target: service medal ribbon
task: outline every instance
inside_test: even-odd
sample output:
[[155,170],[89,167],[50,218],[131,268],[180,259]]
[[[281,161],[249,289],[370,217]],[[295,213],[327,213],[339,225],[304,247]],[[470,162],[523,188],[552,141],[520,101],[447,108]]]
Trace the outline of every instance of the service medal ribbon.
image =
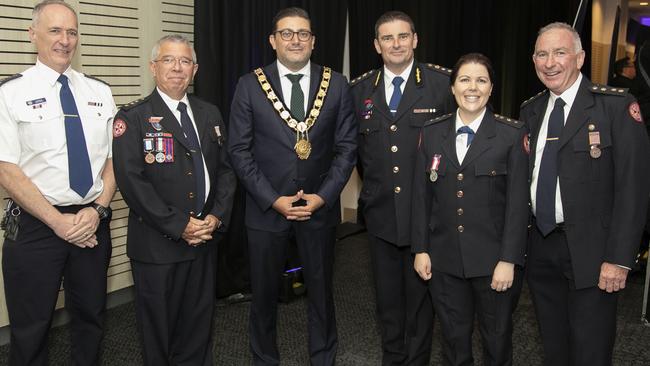
[[432,158],[432,160],[430,170],[430,174],[429,179],[430,177],[431,182],[435,182],[438,178],[438,174],[437,171],[438,171],[441,160],[441,154],[435,154]]

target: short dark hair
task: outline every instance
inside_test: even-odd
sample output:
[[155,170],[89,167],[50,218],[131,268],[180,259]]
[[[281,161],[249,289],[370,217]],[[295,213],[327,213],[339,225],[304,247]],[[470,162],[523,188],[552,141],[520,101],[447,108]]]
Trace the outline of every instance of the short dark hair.
[[275,33],[277,30],[277,26],[278,22],[284,18],[291,17],[299,17],[305,19],[309,22],[311,27],[311,20],[307,11],[301,8],[297,7],[291,7],[280,10],[275,16],[272,21],[272,33]]
[[388,11],[380,16],[377,20],[375,24],[375,38],[378,38],[378,28],[383,24],[391,22],[400,20],[408,23],[411,29],[411,33],[416,33],[414,23],[410,16],[405,13],[401,11]]
[[492,66],[491,62],[488,57],[480,53],[469,53],[460,57],[452,69],[450,77],[450,85],[453,85],[458,75],[459,69],[464,65],[470,63],[474,63],[482,65],[486,68],[489,77],[492,84],[494,84],[494,70]]
[[622,75],[623,69],[627,66],[631,66],[630,63],[630,58],[628,57],[624,57],[624,58],[617,60],[614,64],[614,71],[616,75]]

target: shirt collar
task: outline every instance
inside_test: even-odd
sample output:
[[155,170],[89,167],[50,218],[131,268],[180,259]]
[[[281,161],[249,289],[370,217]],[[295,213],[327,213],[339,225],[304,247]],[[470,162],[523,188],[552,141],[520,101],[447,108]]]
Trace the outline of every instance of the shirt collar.
[[186,92],[184,95],[180,100],[176,100],[172,98],[166,94],[158,87],[156,87],[157,90],[161,97],[165,103],[170,109],[173,112],[177,111],[177,109],[179,102],[183,102],[188,106],[188,110],[190,108],[188,98]]
[[[471,128],[474,132],[475,133],[477,132],[480,126],[485,114],[488,108],[484,108],[480,115],[469,124],[467,126]],[[459,109],[457,109],[455,121],[455,131],[458,131],[458,129],[466,125],[462,122],[459,112]]]
[[310,61],[308,61],[306,65],[302,68],[296,72],[290,70],[285,66],[284,66],[278,59],[277,64],[279,75],[281,79],[284,77],[288,74],[301,74],[303,75],[303,79],[308,79],[310,78],[310,74],[311,68]]
[[570,109],[577,95],[582,78],[582,74],[580,73],[574,83],[566,90],[560,95],[557,95],[550,91],[550,96],[549,101],[550,105],[554,105],[556,99],[561,97]]
[[384,65],[384,80],[385,86],[386,88],[392,84],[393,79],[397,76],[401,76],[404,80],[404,84],[407,82],[411,72],[414,62],[414,60],[412,60],[408,67],[402,71],[403,72],[399,74],[395,74],[392,72]]
[[[60,75],[61,74],[43,63],[37,58],[35,66],[40,74],[41,74],[42,78],[52,86],[55,86],[57,82]],[[71,80],[72,72],[71,66],[67,66],[69,67],[62,73],[67,76],[69,80]]]

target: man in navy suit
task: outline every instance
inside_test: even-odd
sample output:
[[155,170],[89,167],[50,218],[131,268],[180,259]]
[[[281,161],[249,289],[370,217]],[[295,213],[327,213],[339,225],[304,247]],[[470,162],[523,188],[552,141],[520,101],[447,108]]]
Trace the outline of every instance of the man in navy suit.
[[356,147],[357,125],[354,120],[353,104],[348,85],[344,77],[328,68],[310,63],[310,57],[315,41],[308,14],[301,8],[287,8],[276,14],[269,40],[277,55],[277,61],[244,76],[239,80],[231,109],[229,150],[233,167],[246,190],[246,222],[249,244],[253,296],[250,317],[250,345],[255,365],[278,365],[279,361],[276,339],[277,302],[280,277],[284,267],[290,237],[296,237],[308,292],[309,353],[312,365],[334,365],[337,346],[337,335],[332,291],[335,227],[340,221],[339,196],[356,163]]

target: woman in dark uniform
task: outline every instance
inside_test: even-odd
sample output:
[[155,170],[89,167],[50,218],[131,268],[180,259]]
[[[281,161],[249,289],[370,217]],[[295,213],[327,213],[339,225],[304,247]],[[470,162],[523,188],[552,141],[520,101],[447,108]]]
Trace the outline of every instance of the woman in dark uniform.
[[421,135],[419,154],[415,170],[412,206],[412,249],[415,254],[414,268],[423,280],[428,280],[435,311],[440,320],[445,344],[443,351],[445,365],[473,365],[472,334],[476,313],[483,344],[483,365],[512,365],[512,316],[521,290],[528,219],[527,151],[527,131],[521,122],[492,113],[487,104],[493,88],[494,73],[489,60],[481,54],[473,53],[462,56],[453,68],[451,76],[451,89],[458,105],[457,111],[426,122]]

